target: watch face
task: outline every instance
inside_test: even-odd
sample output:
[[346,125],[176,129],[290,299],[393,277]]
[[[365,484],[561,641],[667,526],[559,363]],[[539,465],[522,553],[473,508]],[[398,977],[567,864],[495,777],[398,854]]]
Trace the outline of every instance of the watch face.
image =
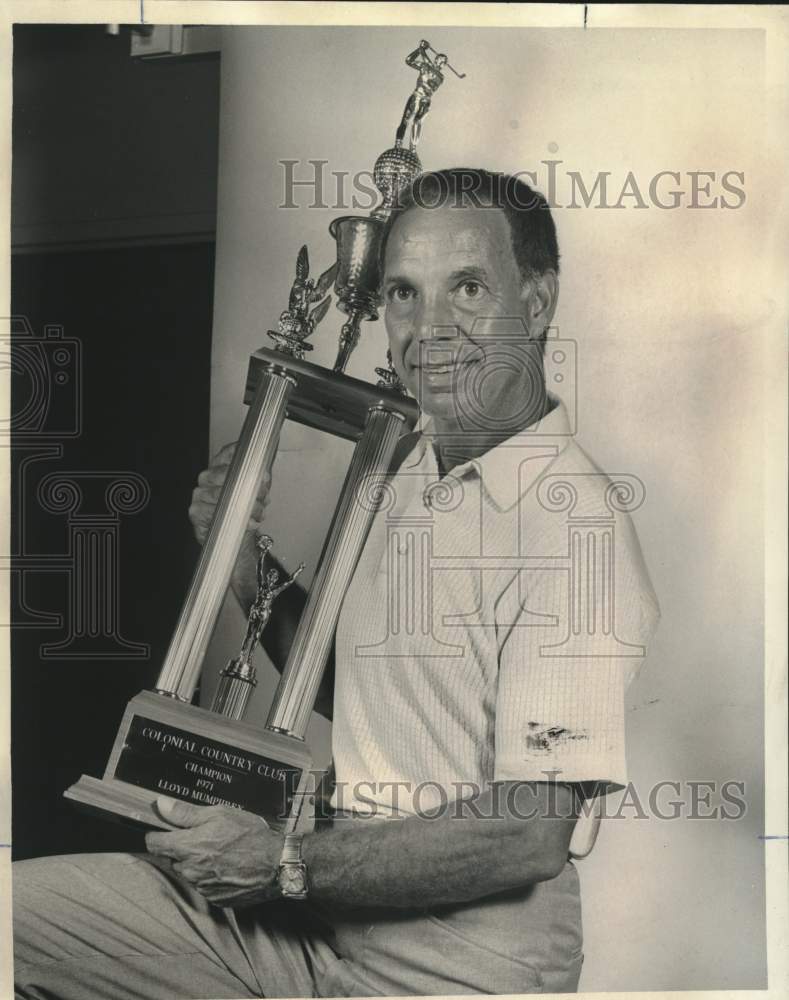
[[291,865],[283,865],[279,873],[279,883],[281,891],[286,895],[295,895],[305,893],[307,888],[306,881],[306,873],[303,866],[296,864]]

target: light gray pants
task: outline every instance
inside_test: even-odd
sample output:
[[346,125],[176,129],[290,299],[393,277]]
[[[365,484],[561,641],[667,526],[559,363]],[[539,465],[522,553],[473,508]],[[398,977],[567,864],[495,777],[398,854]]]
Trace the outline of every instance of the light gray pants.
[[182,881],[160,870],[147,855],[96,854],[55,857],[15,863],[13,873],[16,997],[31,1000],[197,1000],[205,998],[402,995],[481,993],[575,992],[582,962],[580,912],[577,873],[570,863],[555,880],[477,903],[410,913],[382,910],[330,914],[313,904],[279,902],[234,912],[214,907]]

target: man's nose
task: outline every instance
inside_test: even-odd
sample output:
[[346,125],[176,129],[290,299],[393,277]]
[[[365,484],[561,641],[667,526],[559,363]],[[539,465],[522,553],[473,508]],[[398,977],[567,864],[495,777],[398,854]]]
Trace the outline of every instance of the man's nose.
[[417,318],[417,339],[421,342],[445,341],[457,339],[460,333],[458,325],[454,322],[454,318],[448,304],[435,300],[424,302]]

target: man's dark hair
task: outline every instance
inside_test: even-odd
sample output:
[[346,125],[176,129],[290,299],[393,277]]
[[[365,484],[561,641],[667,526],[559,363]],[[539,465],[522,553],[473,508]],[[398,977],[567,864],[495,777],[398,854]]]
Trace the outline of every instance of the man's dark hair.
[[387,224],[382,243],[382,263],[387,239],[398,218],[411,208],[470,207],[502,210],[509,224],[514,256],[523,277],[529,279],[551,270],[559,273],[559,252],[555,225],[546,198],[516,176],[493,172],[480,168],[461,167],[423,173],[401,192]]

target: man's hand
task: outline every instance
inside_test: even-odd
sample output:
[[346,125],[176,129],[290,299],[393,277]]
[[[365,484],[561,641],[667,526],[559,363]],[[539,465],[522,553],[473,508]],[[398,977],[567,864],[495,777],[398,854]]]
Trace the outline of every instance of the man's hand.
[[172,860],[172,871],[193,886],[214,905],[226,907],[243,907],[280,897],[276,877],[282,847],[282,837],[272,831],[261,817],[226,806],[200,806],[159,796],[156,802],[157,808],[163,818],[182,829],[169,832],[154,832],[146,834],[146,847],[151,854]]
[[[193,491],[189,515],[197,540],[201,545],[205,542],[215,511],[237,444],[237,442],[226,445],[219,451],[208,468],[199,474],[196,487]],[[248,526],[249,531],[256,531],[261,527],[266,507],[268,503],[271,480],[271,475],[265,475],[253,508]]]

